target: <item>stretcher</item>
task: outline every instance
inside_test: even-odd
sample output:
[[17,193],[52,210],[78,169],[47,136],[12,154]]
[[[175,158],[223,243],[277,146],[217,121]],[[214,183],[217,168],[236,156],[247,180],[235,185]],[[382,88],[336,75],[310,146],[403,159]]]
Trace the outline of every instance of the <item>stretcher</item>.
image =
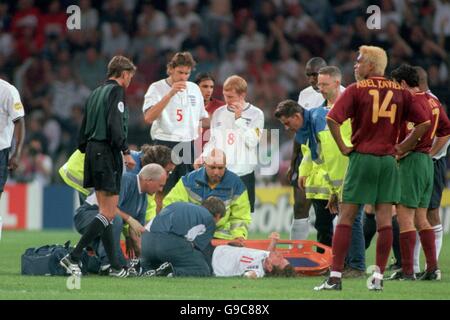
[[[277,240],[276,251],[281,252],[294,268],[297,274],[307,276],[317,276],[322,275],[328,271],[332,262],[332,252],[331,248],[316,241],[304,240]],[[245,247],[263,250],[267,250],[271,240],[267,239],[262,240],[244,240],[243,242]],[[211,243],[215,246],[222,245],[226,245],[231,241],[227,240],[214,239]],[[324,252],[316,252],[319,247]]]

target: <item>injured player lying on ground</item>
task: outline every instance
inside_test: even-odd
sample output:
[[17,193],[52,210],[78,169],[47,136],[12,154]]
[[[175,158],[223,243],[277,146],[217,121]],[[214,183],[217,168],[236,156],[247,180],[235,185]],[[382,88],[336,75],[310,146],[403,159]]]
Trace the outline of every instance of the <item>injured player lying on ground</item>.
[[[266,276],[293,277],[297,275],[294,268],[283,255],[282,252],[276,250],[276,245],[280,235],[274,231],[269,237],[270,241],[269,244],[265,250],[245,247],[243,241],[231,241],[213,247],[210,258],[212,271],[213,276],[222,277],[228,277],[243,276],[249,278],[258,278]],[[155,270],[148,270],[141,274],[145,277],[164,276],[168,277],[176,276],[173,267],[170,263],[166,262]],[[137,264],[134,268],[140,268]]]

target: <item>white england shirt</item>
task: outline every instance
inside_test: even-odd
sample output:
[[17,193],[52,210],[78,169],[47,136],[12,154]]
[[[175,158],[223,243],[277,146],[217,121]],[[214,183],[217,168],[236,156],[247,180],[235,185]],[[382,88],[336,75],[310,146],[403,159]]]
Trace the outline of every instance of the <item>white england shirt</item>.
[[204,148],[203,156],[207,156],[213,148],[218,148],[225,152],[227,160],[227,168],[239,176],[243,176],[252,173],[258,163],[258,156],[257,147],[263,134],[264,122],[264,114],[259,108],[247,103],[243,110],[240,118],[236,120],[234,112],[229,109],[227,105],[221,107],[214,112],[211,121],[211,133],[209,142]]
[[[447,154],[447,150],[450,144],[450,138],[445,145],[433,156],[433,159],[438,160],[446,156]],[[426,92],[433,96],[435,99],[440,100],[430,91],[432,90],[427,90]],[[436,140],[436,137],[433,139]]]
[[[305,109],[309,110],[309,109],[321,106],[325,100],[323,96],[320,92],[321,91],[316,91],[311,85],[300,92],[298,100],[298,104],[304,108]],[[341,85],[340,89],[341,93],[346,89]]]
[[[152,139],[176,142],[185,142],[197,139],[199,132],[199,121],[204,118],[209,118],[205,109],[203,97],[199,88],[195,83],[188,81],[186,89],[174,95],[163,110],[160,116],[152,123],[151,132]],[[171,88],[166,79],[164,79],[150,85],[144,99],[143,112],[150,108],[162,100],[164,96],[168,94]]]
[[226,245],[221,245],[216,247],[213,253],[212,260],[213,273],[218,277],[222,277],[243,276],[248,271],[254,271],[258,278],[264,277],[265,273],[263,266],[263,262],[269,255],[270,251],[249,248],[237,247]]
[[5,81],[0,79],[0,150],[2,150],[11,147],[12,140],[14,131],[14,121],[15,121],[25,116],[24,109],[22,104],[18,90],[14,86],[9,83]]

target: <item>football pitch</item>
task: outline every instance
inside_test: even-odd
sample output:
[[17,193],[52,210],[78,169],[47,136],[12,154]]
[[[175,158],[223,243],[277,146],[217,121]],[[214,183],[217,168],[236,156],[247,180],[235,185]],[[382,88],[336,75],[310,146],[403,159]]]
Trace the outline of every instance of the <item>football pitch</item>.
[[[367,299],[371,300],[386,299],[450,299],[450,235],[444,236],[444,243],[440,258],[440,268],[442,272],[442,281],[427,282],[417,281],[413,282],[385,281],[383,292],[368,292],[365,278],[344,280],[342,292],[313,292],[313,287],[321,282],[324,277],[274,278],[253,279],[237,278],[132,278],[120,279],[90,275],[82,277],[79,290],[68,290],[66,284],[67,277],[24,276],[20,275],[20,261],[21,255],[27,248],[57,243],[63,244],[66,240],[71,240],[73,245],[79,239],[79,235],[73,231],[46,231],[42,232],[20,231],[4,231],[0,243],[0,299],[17,300],[40,299],[61,299],[65,300],[78,299],[100,300],[119,299],[126,299],[137,300],[146,299],[169,300],[266,300]],[[369,266],[374,260],[374,244],[367,252],[367,260]],[[266,234],[252,234],[251,239],[266,239]],[[421,262],[425,261],[422,254]],[[285,233],[281,238],[287,238]]]

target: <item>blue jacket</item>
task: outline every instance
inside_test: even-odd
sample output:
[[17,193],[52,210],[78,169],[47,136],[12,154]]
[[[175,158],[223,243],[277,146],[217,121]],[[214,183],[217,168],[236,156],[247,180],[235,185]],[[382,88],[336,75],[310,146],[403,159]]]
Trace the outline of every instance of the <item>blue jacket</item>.
[[217,229],[215,234],[215,238],[226,239],[234,239],[240,237],[247,238],[248,232],[248,226],[251,222],[250,205],[246,188],[239,176],[228,170],[226,170],[221,182],[213,188],[209,186],[205,168],[200,168],[182,177],[165,198],[163,202],[163,208],[172,203],[181,201],[199,204],[204,200],[211,196],[217,197],[224,201],[226,208],[225,216],[216,224]]
[[296,132],[295,139],[297,143],[302,144],[307,144],[311,152],[311,157],[314,162],[319,156],[318,146],[319,144],[317,138],[318,133],[322,131],[327,127],[326,118],[328,111],[324,103],[319,107],[304,111],[304,119],[303,126]]
[[170,233],[184,238],[188,241],[192,242],[199,250],[204,251],[209,245],[215,231],[215,222],[211,213],[204,207],[189,203],[183,202],[176,202],[164,208],[153,220],[150,228],[150,232],[155,232]]

